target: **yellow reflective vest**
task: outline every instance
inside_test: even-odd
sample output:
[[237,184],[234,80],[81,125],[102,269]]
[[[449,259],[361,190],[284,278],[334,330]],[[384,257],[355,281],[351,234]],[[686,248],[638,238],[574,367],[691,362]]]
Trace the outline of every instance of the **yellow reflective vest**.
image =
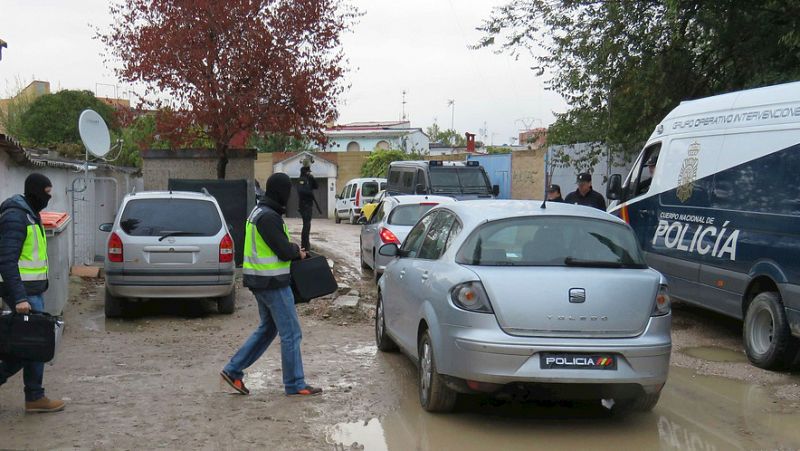
[[[246,222],[246,229],[243,262],[243,274],[252,276],[269,277],[275,277],[290,274],[291,261],[282,261],[268,245],[260,234],[256,225],[258,219],[263,212],[260,208],[255,208]],[[290,236],[288,229],[284,223],[283,228],[288,240]]]
[[[44,228],[28,215],[27,216],[28,222],[26,238],[23,244],[18,264],[19,271],[22,282],[29,282],[46,281],[48,278],[48,267],[47,244]],[[0,282],[3,282],[2,276],[0,276]]]

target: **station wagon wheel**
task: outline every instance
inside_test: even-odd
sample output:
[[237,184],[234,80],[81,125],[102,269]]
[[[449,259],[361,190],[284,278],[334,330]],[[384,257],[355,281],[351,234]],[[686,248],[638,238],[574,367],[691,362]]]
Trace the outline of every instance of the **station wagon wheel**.
[[125,307],[126,301],[122,298],[117,297],[112,295],[106,286],[104,300],[104,310],[106,318],[118,318],[124,316],[125,312]]
[[785,310],[779,294],[775,292],[765,292],[757,295],[748,307],[744,323],[744,341],[746,353],[751,363],[761,368],[775,370],[785,368],[790,365],[794,357],[798,340],[793,337],[785,314]]
[[419,396],[421,405],[426,411],[433,412],[449,412],[453,410],[457,399],[457,392],[447,387],[442,378],[438,373],[436,366],[436,360],[429,331],[425,331],[420,339],[418,352]]
[[378,299],[376,307],[375,324],[376,345],[380,351],[387,352],[395,351],[397,347],[393,340],[388,336],[385,325],[385,313],[382,295],[379,291]]

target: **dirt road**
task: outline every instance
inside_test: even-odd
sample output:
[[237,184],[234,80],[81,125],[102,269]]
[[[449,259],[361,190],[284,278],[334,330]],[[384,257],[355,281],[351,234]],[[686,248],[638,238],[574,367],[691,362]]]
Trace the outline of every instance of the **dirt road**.
[[[65,316],[68,325],[58,360],[46,368],[45,383],[49,394],[70,400],[67,411],[50,415],[23,415],[22,379],[16,376],[0,389],[0,448],[97,448],[144,449],[158,447],[188,449],[365,449],[369,450],[450,449],[546,449],[569,448],[618,449],[800,449],[800,374],[764,372],[747,364],[740,345],[739,323],[686,306],[675,306],[673,367],[661,401],[652,413],[623,419],[609,418],[601,407],[582,405],[498,404],[486,399],[467,399],[453,415],[430,415],[420,410],[416,395],[415,367],[402,355],[377,353],[373,343],[372,324],[363,313],[332,310],[327,300],[300,307],[307,381],[326,389],[325,396],[309,399],[286,398],[282,393],[278,343],[249,371],[246,381],[254,393],[248,397],[234,395],[219,384],[218,371],[257,323],[257,310],[251,293],[239,291],[239,307],[234,315],[217,315],[209,302],[149,302],[142,305],[138,317],[127,320],[106,320],[103,315],[101,282],[75,282]],[[364,303],[375,302],[369,274],[362,275],[358,266],[358,227],[315,220],[311,243],[338,262],[336,275],[359,292]],[[299,223],[289,220],[290,230],[299,231]]]

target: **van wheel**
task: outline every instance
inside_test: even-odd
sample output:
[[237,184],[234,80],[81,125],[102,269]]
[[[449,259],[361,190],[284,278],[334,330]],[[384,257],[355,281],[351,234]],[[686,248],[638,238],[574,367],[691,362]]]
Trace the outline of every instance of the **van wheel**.
[[236,299],[236,288],[234,287],[230,294],[223,297],[217,299],[217,309],[220,314],[230,314],[234,313],[235,309]]
[[379,350],[383,352],[389,352],[397,350],[397,346],[387,333],[385,325],[385,314],[383,301],[381,292],[379,293],[376,307],[375,320],[375,327],[376,345]]
[[356,225],[357,223],[357,219],[355,216],[354,210],[351,209],[349,213],[349,221],[351,225]]
[[341,220],[338,213],[338,210],[335,210],[334,213],[334,217],[336,225],[341,223]]
[[794,359],[796,352],[797,341],[792,335],[779,294],[775,292],[765,292],[757,295],[750,304],[746,313],[743,327],[744,342],[746,353],[752,364],[763,369],[776,370],[783,369],[790,365]]
[[107,287],[105,290],[104,304],[105,316],[107,318],[118,318],[124,315],[125,300],[121,298],[111,295]]
[[419,395],[421,405],[425,411],[446,413],[452,411],[456,403],[458,394],[447,386],[437,371],[436,360],[429,331],[425,331],[420,339],[418,351],[419,361],[418,363]]

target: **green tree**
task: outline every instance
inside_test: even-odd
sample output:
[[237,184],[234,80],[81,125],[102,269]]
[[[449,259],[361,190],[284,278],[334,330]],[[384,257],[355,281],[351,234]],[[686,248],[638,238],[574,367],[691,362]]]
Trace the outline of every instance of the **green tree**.
[[450,145],[454,147],[462,147],[466,146],[466,140],[465,136],[452,129],[441,130],[437,123],[434,124],[426,128],[426,132],[431,142],[441,143]]
[[[74,154],[81,142],[78,130],[78,120],[82,111],[86,109],[93,109],[103,118],[111,130],[118,130],[113,108],[99,100],[89,91],[64,90],[53,94],[47,94],[36,98],[20,116],[18,138],[24,145],[54,148],[62,148],[68,154]],[[79,147],[78,153],[82,153],[82,147]]]
[[374,150],[363,164],[361,170],[362,177],[386,177],[388,170],[389,164],[394,161],[413,160],[422,159],[421,155],[417,153],[407,153],[402,150],[389,149],[385,150]]
[[264,135],[258,134],[252,134],[248,141],[248,146],[257,149],[258,152],[290,152],[313,151],[315,149],[310,140],[299,138],[289,135],[277,133],[269,133]]
[[[663,117],[681,101],[743,89],[796,80],[800,73],[800,0],[723,0],[712,2],[697,0],[614,1],[518,0],[496,8],[480,28],[485,35],[476,47],[493,47],[517,57],[528,56],[534,60],[537,75],[547,77],[547,86],[562,95],[569,105],[568,111],[558,116],[548,133],[548,144],[570,144],[580,142],[601,142],[614,154],[627,154],[637,151]],[[581,159],[594,159],[604,146],[596,146],[594,152],[587,152]]]

